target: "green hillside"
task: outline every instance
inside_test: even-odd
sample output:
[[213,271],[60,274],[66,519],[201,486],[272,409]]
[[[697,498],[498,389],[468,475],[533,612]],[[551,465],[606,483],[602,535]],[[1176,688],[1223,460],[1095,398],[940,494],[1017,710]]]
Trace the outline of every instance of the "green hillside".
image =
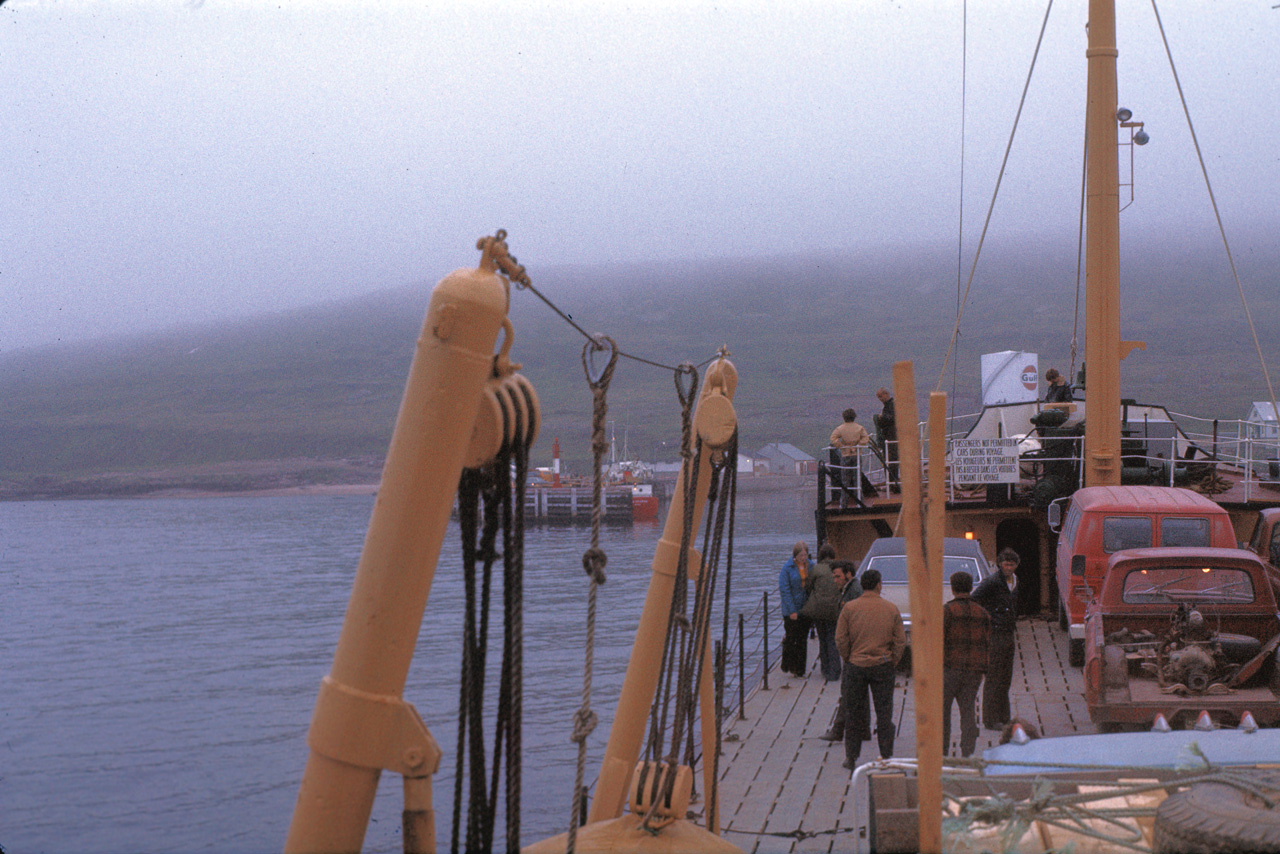
[[[148,489],[192,484],[224,489],[243,488],[266,461],[290,461],[288,483],[377,479],[431,288],[425,284],[243,322],[70,347],[35,349],[0,355],[0,496],[136,493],[138,475],[150,475]],[[612,335],[623,352],[667,365],[704,362],[726,344],[741,377],[735,403],[747,451],[771,441],[789,441],[816,455],[843,408],[853,404],[869,426],[877,386],[890,383],[893,361],[913,359],[921,398],[938,383],[957,308],[955,253],[941,249],[910,254],[710,262],[604,268],[529,269],[537,288],[587,330]],[[1184,248],[1145,252],[1154,262],[1125,277],[1123,334],[1149,343],[1125,363],[1125,395],[1206,417],[1238,418],[1267,394],[1233,282],[1213,251]],[[978,409],[979,354],[1014,348],[1038,352],[1041,368],[1069,366],[1076,287],[1072,253],[1038,247],[1003,251],[998,262],[984,259],[964,314],[954,366],[943,385],[959,414]],[[560,437],[565,466],[581,472],[588,467],[591,396],[581,366],[582,337],[532,293],[516,290],[512,295],[513,354],[540,393],[544,425],[533,461],[549,464],[552,437]],[[625,439],[632,457],[674,460],[680,411],[671,372],[623,358],[608,398],[620,454]],[[1267,357],[1273,365],[1280,350],[1275,324],[1280,293],[1248,295]],[[1252,258],[1240,262],[1244,282],[1265,282],[1280,258]]]

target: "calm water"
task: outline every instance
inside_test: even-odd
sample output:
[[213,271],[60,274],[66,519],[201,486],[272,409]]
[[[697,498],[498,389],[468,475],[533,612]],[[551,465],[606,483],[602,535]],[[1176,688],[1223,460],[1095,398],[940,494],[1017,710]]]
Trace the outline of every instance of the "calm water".
[[[307,753],[305,737],[319,681],[329,669],[373,502],[371,497],[297,497],[0,503],[0,845],[8,852],[272,852],[283,845]],[[568,739],[582,683],[586,587],[580,556],[590,541],[588,528],[532,528],[527,534],[524,806],[521,837],[524,844],[567,830],[576,748]],[[435,782],[439,838],[447,846],[450,823],[462,591],[457,531],[451,525],[405,692],[447,754]],[[606,529],[601,542],[609,556],[609,582],[601,591],[593,706],[602,720],[589,742],[587,781],[598,772],[661,527],[655,523]],[[796,539],[813,539],[811,494],[740,496],[731,612],[752,610]],[[384,776],[366,839],[366,851],[400,851],[401,784],[396,774]]]

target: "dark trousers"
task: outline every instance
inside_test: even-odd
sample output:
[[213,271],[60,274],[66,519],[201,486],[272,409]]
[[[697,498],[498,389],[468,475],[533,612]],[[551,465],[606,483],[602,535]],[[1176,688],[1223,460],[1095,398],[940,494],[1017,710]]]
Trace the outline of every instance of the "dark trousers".
[[841,678],[842,662],[835,641],[836,622],[821,620],[815,620],[814,624],[818,635],[821,668],[825,681],[830,682]]
[[807,617],[799,616],[793,620],[788,614],[783,616],[785,634],[783,638],[781,667],[783,672],[802,677],[806,675],[807,661],[807,641],[811,622]]
[[946,668],[943,672],[943,707],[942,728],[944,756],[949,752],[950,738],[951,710],[953,701],[959,704],[960,720],[960,750],[963,757],[971,756],[975,750],[979,730],[976,714],[976,704],[977,694],[984,675],[982,672]]
[[[840,699],[836,704],[836,712],[831,719],[831,730],[841,742],[845,740],[845,722],[849,716],[845,711],[845,676],[842,674],[840,685]],[[857,734],[862,741],[872,741],[872,728],[869,721],[862,721],[865,729]],[[843,661],[845,673],[849,672],[850,664]]]
[[1015,655],[1016,651],[1015,636],[1012,631],[992,631],[990,639],[988,667],[983,688],[983,725],[989,728],[1000,728],[1012,718],[1009,698],[1009,692],[1012,680]]
[[869,667],[860,667],[846,662],[842,685],[842,703],[845,708],[847,717],[844,734],[846,760],[851,765],[856,765],[861,751],[860,733],[869,728],[871,710],[868,701],[868,690],[875,713],[877,739],[881,757],[887,758],[893,755],[894,729],[892,718],[893,693],[895,680],[895,667],[891,662]]

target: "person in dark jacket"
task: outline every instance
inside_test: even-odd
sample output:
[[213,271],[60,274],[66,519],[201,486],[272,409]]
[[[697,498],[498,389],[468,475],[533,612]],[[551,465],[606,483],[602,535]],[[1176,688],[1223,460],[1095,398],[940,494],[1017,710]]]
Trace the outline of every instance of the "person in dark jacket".
[[797,542],[793,548],[793,556],[784,563],[779,575],[779,588],[784,629],[781,666],[782,672],[803,678],[806,674],[807,664],[807,642],[811,621],[800,614],[806,600],[805,585],[810,570],[808,549],[805,543]]
[[1045,379],[1049,385],[1046,391],[1045,398],[1045,403],[1068,403],[1072,401],[1073,395],[1071,387],[1067,382],[1064,376],[1055,368],[1051,368],[1045,374]]
[[954,598],[943,607],[943,646],[944,650],[942,735],[944,754],[948,752],[950,741],[951,708],[953,701],[958,704],[960,715],[960,752],[963,757],[971,756],[974,752],[979,731],[976,715],[976,697],[989,661],[990,618],[985,609],[972,600],[973,578],[968,572],[956,571],[949,578]]
[[828,542],[819,547],[816,563],[810,571],[806,586],[807,597],[800,613],[812,620],[818,636],[821,669],[825,680],[831,682],[840,679],[842,664],[835,643],[835,628],[841,607],[841,587],[834,578],[833,566],[836,556],[834,548]]
[[887,465],[887,477],[891,493],[900,492],[898,435],[897,431],[895,405],[891,392],[882,386],[877,392],[877,398],[882,404],[882,412],[873,419],[884,448]]
[[988,664],[983,691],[983,724],[987,729],[1000,730],[1012,717],[1009,698],[1016,649],[1017,581],[1016,571],[1020,561],[1018,554],[1010,548],[1004,548],[997,557],[998,572],[984,579],[972,594],[972,599],[984,608],[990,616],[991,628]]

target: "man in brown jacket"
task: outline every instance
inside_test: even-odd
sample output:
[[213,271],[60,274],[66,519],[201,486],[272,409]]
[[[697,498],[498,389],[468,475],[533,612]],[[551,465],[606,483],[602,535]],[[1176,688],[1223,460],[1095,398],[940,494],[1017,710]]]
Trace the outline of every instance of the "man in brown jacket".
[[892,717],[892,702],[896,667],[904,652],[906,641],[902,618],[898,607],[881,596],[881,574],[870,568],[861,575],[862,595],[844,606],[837,623],[836,642],[841,657],[846,663],[843,673],[841,701],[848,716],[845,728],[845,769],[855,768],[862,747],[858,734],[870,726],[869,689],[875,712],[877,738],[881,758],[890,758],[893,752],[894,732]]

